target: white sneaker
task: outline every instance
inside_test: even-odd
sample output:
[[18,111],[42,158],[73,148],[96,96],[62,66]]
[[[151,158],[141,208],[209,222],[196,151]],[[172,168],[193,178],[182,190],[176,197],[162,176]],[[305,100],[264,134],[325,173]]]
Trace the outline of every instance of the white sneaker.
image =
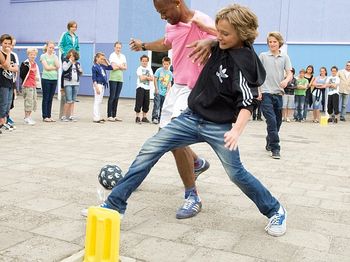
[[107,120],[111,122],[115,122],[116,121],[115,118],[111,117],[108,117]]
[[70,116],[69,119],[69,121],[76,122],[77,122],[77,118],[74,116]]
[[29,117],[30,118],[24,118],[24,123],[30,125],[34,125],[37,123]]
[[69,122],[69,120],[66,116],[62,116],[60,120],[63,122]]
[[278,237],[284,235],[286,232],[287,212],[283,207],[281,204],[278,212],[269,219],[269,222],[265,229],[269,235]]

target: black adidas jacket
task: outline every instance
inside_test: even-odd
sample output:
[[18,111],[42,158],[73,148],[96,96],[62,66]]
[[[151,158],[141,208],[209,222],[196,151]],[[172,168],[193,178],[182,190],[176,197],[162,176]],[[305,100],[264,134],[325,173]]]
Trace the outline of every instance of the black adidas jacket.
[[235,123],[237,119],[240,109],[245,108],[252,112],[256,97],[258,96],[258,87],[262,85],[266,77],[266,72],[261,62],[252,47],[246,46],[242,48],[225,50],[220,49],[218,43],[212,50],[211,56],[202,71],[188,99],[188,105],[191,110],[197,113],[207,120],[217,123]]

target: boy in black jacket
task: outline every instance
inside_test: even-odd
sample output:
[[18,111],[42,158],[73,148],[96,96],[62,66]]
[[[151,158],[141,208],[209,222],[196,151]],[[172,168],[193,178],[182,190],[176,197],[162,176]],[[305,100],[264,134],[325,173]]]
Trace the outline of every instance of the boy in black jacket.
[[165,153],[175,148],[201,142],[207,142],[217,154],[223,165],[231,181],[235,183],[256,205],[261,213],[270,219],[265,229],[272,236],[282,236],[286,231],[286,211],[262,184],[243,167],[237,147],[239,138],[251,115],[255,99],[258,95],[258,87],[264,82],[266,74],[264,68],[252,47],[254,41],[257,35],[258,24],[256,15],[246,8],[239,5],[231,5],[221,10],[216,17],[216,26],[218,33],[218,43],[213,47],[211,56],[200,75],[194,88],[188,99],[188,109],[146,142],[125,176],[115,187],[101,207],[117,210],[120,214],[124,214],[129,196],[139,186],[149,173],[152,167],[161,157]]

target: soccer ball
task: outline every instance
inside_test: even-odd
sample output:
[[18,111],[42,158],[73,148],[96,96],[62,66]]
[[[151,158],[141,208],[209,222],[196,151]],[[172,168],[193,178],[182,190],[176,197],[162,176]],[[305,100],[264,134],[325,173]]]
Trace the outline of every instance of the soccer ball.
[[118,182],[121,178],[123,178],[122,170],[116,165],[104,165],[106,166],[102,167],[98,176],[98,180],[101,185],[106,189],[111,190]]

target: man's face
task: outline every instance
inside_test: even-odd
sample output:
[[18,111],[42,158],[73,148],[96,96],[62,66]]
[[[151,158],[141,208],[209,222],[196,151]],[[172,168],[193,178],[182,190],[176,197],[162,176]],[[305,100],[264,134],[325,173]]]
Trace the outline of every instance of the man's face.
[[157,11],[161,16],[161,19],[165,20],[170,24],[175,25],[179,23],[181,17],[181,13],[178,1],[166,0],[154,0],[154,5]]

